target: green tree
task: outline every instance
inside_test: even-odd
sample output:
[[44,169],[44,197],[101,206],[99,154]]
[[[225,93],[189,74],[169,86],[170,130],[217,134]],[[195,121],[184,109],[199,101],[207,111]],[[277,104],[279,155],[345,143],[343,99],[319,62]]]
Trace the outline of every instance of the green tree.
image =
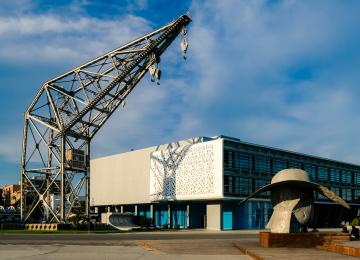
[[85,204],[83,201],[79,202],[80,201],[75,201],[73,208],[72,206],[71,214],[69,218],[69,220],[76,228],[86,220],[85,214]]
[[360,225],[360,221],[359,217],[356,217],[351,221],[350,226],[359,226]]

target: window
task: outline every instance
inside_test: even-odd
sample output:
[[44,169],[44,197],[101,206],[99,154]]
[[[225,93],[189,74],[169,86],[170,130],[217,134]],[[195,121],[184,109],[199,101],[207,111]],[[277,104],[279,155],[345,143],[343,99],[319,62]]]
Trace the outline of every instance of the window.
[[247,196],[251,194],[252,192],[252,179],[248,178],[243,178],[236,176],[234,176],[224,175],[224,193],[234,195],[243,195]]
[[[262,179],[255,179],[255,184],[254,191],[268,184],[269,184],[270,181]],[[262,196],[260,197],[266,196],[266,197],[270,196],[270,191],[266,191],[268,192],[264,192],[257,195],[258,196]]]
[[286,160],[278,159],[274,159],[273,166],[273,173],[276,173],[282,170],[287,168],[287,162]]
[[341,196],[340,193],[340,188],[338,187],[331,187],[331,191],[333,191],[336,195]]
[[354,172],[354,181],[356,185],[360,185],[360,173],[358,172]]
[[341,196],[344,200],[349,201],[352,199],[351,189],[347,188],[343,188],[342,191],[342,196]]
[[233,177],[235,178],[234,185],[234,192],[238,194],[240,194],[240,178],[238,177]]
[[238,152],[234,152],[234,163],[233,167],[237,169],[241,168],[240,167],[240,161],[239,154]]
[[243,195],[250,195],[252,192],[252,179],[246,178],[239,178],[239,191],[240,191],[239,193]]
[[340,171],[337,169],[332,169],[331,167],[330,172],[330,181],[332,182],[339,183],[340,179]]
[[236,177],[234,176],[228,175],[224,175],[224,193],[234,193],[235,191],[235,181]]
[[254,189],[256,190],[270,183],[269,182],[268,180],[260,179],[255,179],[255,185]]
[[291,161],[290,160],[289,167],[290,168],[303,169],[303,164],[301,162]]
[[323,167],[318,167],[318,180],[322,181],[326,181],[328,179],[327,172],[327,168]]
[[233,176],[229,176],[229,189],[228,187],[229,193],[233,193],[234,192],[233,187],[234,186],[233,183],[233,178],[234,180]]
[[236,153],[235,158],[235,168],[241,168],[243,170],[250,170],[252,165],[252,159],[250,154],[238,153]]
[[305,168],[304,166],[306,172],[308,173],[311,180],[314,181],[316,180],[316,166],[314,165],[309,164],[305,164]]
[[352,175],[351,177],[352,173],[349,171],[342,171],[342,183],[345,184],[351,184],[352,182]]
[[255,159],[255,171],[259,173],[270,173],[270,158],[263,156],[256,156]]
[[224,167],[227,168],[232,168],[233,166],[233,151],[224,150]]
[[224,175],[224,193],[229,193],[230,192],[229,189],[229,176],[228,175]]
[[325,200],[328,198],[323,195],[319,193],[317,193],[317,198],[321,200]]
[[359,201],[360,201],[360,189],[354,189],[354,200]]

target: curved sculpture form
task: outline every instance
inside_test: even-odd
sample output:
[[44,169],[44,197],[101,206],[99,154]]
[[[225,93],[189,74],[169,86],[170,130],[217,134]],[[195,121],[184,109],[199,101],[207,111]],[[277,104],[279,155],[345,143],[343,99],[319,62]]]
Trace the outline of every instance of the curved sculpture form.
[[124,231],[127,231],[141,228],[141,227],[135,224],[134,221],[134,214],[130,213],[107,213],[107,224],[111,226],[112,228]]
[[272,179],[270,184],[263,187],[257,190],[239,204],[242,204],[259,193],[267,191],[271,191],[271,199],[274,209],[273,213],[266,227],[271,230],[272,233],[287,233],[294,232],[299,229],[299,226],[306,227],[312,213],[314,198],[314,191],[318,192],[330,199],[338,203],[344,207],[350,209],[350,206],[341,198],[327,188],[319,184],[311,182],[306,171],[299,169],[284,169],[276,174]]

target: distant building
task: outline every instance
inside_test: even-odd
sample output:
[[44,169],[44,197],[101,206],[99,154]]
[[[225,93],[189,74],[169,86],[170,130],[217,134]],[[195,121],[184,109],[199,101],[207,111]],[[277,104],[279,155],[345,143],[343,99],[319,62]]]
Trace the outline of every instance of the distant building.
[[1,188],[0,187],[1,200],[1,204],[3,207],[16,206],[19,204],[21,196],[20,187],[21,186],[17,184],[13,184],[11,185],[6,185]]
[[3,187],[0,187],[0,206],[3,206],[4,208],[6,197],[5,192]]
[[10,185],[6,185],[2,187],[0,187],[0,223],[19,223],[20,221],[20,202],[21,196],[20,185],[14,184]]
[[360,166],[353,164],[247,143],[231,137],[221,136],[212,138],[204,137],[190,139],[96,159],[91,161],[90,196],[90,203],[99,212],[112,211],[133,212],[138,215],[153,219],[155,226],[161,226],[187,228],[203,228],[219,230],[238,229],[263,229],[273,212],[268,193],[261,194],[247,203],[239,206],[238,202],[259,188],[270,182],[273,175],[284,168],[301,168],[308,172],[312,180],[330,188],[334,192],[346,200],[353,209],[347,210],[318,194],[315,203],[315,216],[312,221],[317,227],[338,227],[341,221],[356,215],[360,205]]

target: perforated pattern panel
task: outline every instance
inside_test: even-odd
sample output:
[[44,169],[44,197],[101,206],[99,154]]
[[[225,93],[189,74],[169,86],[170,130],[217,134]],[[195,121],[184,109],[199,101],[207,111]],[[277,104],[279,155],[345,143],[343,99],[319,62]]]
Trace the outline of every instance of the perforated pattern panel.
[[214,146],[211,144],[201,143],[203,144],[185,146],[174,149],[158,151],[151,154],[150,185],[150,191],[152,199],[153,200],[175,199],[180,196],[191,195],[195,198],[199,195],[210,195],[215,192],[214,183],[215,179],[214,152]]

